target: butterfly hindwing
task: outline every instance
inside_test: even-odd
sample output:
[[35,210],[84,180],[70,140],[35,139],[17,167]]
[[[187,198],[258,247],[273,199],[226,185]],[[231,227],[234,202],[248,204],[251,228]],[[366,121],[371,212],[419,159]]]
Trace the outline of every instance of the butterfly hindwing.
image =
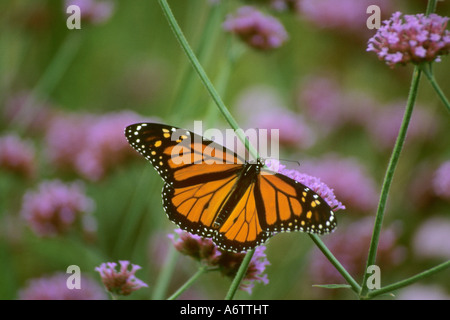
[[260,211],[265,213],[260,215],[260,219],[262,227],[265,231],[270,232],[303,231],[303,232],[323,234],[331,232],[336,226],[336,222],[333,211],[325,200],[312,190],[299,182],[284,175],[263,170],[263,174],[259,176],[258,184],[257,201],[261,207]]

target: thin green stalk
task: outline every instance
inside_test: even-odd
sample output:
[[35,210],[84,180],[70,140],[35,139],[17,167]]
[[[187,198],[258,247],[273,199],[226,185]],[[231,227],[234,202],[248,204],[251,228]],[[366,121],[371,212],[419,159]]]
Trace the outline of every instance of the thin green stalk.
[[426,11],[426,15],[428,15],[434,12],[435,12],[437,3],[438,0],[429,0],[427,6]]
[[174,300],[177,298],[185,291],[202,275],[208,271],[209,271],[207,266],[201,266],[195,274],[188,280],[173,294],[167,299],[170,300]]
[[158,277],[155,284],[152,296],[152,300],[162,300],[165,295],[175,268],[178,256],[179,256],[177,251],[174,246],[170,246],[167,253],[162,269],[162,271]]
[[204,85],[219,109],[229,124],[236,132],[239,138],[244,144],[254,158],[258,158],[257,152],[250,144],[248,140],[242,132],[238,131],[239,127],[236,121],[231,114],[205,72],[191,48],[176,20],[166,0],[158,0],[161,7],[175,35],[181,46]]
[[243,260],[234,279],[233,280],[228,292],[225,298],[225,300],[232,300],[243,278],[244,278],[254,253],[254,249],[253,249],[249,251],[248,251]]
[[[33,120],[29,117],[34,113],[29,113],[29,107],[31,107],[33,103],[45,101],[50,95],[62,78],[71,64],[78,51],[81,46],[82,35],[76,31],[72,31],[68,35],[60,47],[33,89],[30,99],[27,100],[26,105],[14,116],[26,127],[27,124]],[[10,123],[15,123],[15,121],[11,121]]]
[[354,278],[350,275],[347,271],[334,256],[331,252],[317,235],[313,234],[309,234],[310,237],[313,241],[326,257],[333,265],[339,272],[349,284],[355,293],[356,291],[357,295],[360,292],[361,288]]
[[[370,266],[375,264],[378,245],[384,216],[387,199],[394,175],[400,156],[406,137],[407,131],[412,114],[416,99],[420,80],[421,72],[420,68],[416,66],[414,69],[413,76],[404,115],[403,118],[398,136],[393,150],[391,156],[383,183],[374,226],[367,262],[365,271]],[[361,298],[367,296],[368,289],[366,285],[369,274],[365,273],[360,294]]]
[[439,97],[442,101],[444,105],[450,113],[450,103],[449,101],[440,87],[435,78],[431,68],[431,63],[421,64],[421,69],[438,95]]
[[409,285],[423,279],[424,278],[430,276],[447,268],[450,268],[450,260],[440,264],[423,272],[411,277],[398,282],[373,291],[369,292],[367,296],[369,298],[373,298],[380,295],[394,291]]
[[[196,108],[196,104],[192,97],[192,92],[196,90],[197,83],[195,80],[195,72],[192,72],[189,65],[183,70],[183,74],[178,92],[174,102],[170,108],[168,108],[167,113],[169,115],[173,114],[172,109],[173,108],[177,110],[174,117],[174,120],[179,120],[186,116],[185,112],[192,112],[192,108]],[[207,21],[202,27],[203,32],[200,37],[200,42],[196,50],[198,59],[202,64],[207,65],[211,59],[212,55],[211,44],[217,37],[216,30],[217,30],[216,26],[220,23],[221,15],[220,6],[209,6],[209,11],[207,14]]]

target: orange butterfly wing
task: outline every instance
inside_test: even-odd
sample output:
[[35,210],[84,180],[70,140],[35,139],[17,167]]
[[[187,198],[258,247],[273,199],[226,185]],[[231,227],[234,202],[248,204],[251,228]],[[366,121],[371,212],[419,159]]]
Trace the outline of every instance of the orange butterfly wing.
[[286,176],[271,172],[263,168],[263,164],[260,160],[255,164],[245,163],[241,157],[222,146],[189,131],[160,124],[146,123],[139,123],[127,127],[125,133],[130,144],[147,159],[151,162],[165,182],[162,195],[164,208],[169,219],[183,229],[195,234],[210,238],[222,249],[233,251],[245,251],[262,243],[275,233],[286,231],[300,231],[323,234],[332,231],[336,225],[334,213],[325,201],[308,187]]

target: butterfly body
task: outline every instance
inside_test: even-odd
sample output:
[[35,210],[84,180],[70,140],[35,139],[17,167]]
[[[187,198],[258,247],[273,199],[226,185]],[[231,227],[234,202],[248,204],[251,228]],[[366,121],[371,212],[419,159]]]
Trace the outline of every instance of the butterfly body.
[[225,250],[240,252],[248,250],[264,242],[276,232],[301,231],[321,234],[331,232],[336,226],[334,213],[325,200],[309,188],[287,176],[265,169],[263,160],[259,159],[255,163],[246,161],[237,154],[214,142],[186,130],[160,124],[148,123],[140,123],[126,127],[125,134],[131,146],[150,161],[165,182],[162,193],[162,201],[164,209],[169,219],[188,232],[212,239],[219,247]]

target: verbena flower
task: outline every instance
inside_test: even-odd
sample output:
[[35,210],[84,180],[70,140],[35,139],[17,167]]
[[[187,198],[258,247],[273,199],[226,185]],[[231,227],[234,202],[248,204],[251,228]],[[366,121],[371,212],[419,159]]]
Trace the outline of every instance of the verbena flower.
[[212,264],[214,260],[221,253],[217,247],[212,241],[211,239],[203,238],[200,236],[189,233],[184,231],[180,229],[177,229],[173,232],[176,234],[169,234],[169,237],[172,241],[175,248],[181,253],[201,262],[205,264]]
[[[250,295],[256,282],[266,284],[270,281],[265,273],[266,266],[270,264],[265,253],[266,246],[258,246],[256,248],[247,270],[245,275],[240,285],[239,289],[248,292]],[[239,268],[246,254],[247,253],[236,253],[225,251],[221,251],[221,254],[217,256],[215,261],[211,266],[217,266],[222,274],[233,279],[236,275]]]
[[434,174],[432,183],[435,194],[443,198],[448,199],[450,200],[450,161],[443,162]]
[[[285,107],[279,95],[272,87],[266,86],[258,86],[244,90],[237,101],[236,106],[245,128],[267,129],[267,141],[272,141],[271,132],[272,129],[278,130],[278,141],[273,139],[273,142],[292,147],[307,148],[313,145],[316,140],[316,134],[301,114],[292,111]],[[251,144],[257,146],[259,141],[254,141],[250,140]],[[266,150],[259,150],[260,152]]]
[[79,221],[83,222],[84,214],[92,212],[94,205],[94,201],[85,195],[82,185],[79,183],[66,184],[58,180],[45,181],[40,184],[37,191],[29,191],[24,195],[21,210],[21,215],[36,234],[40,236],[54,236],[66,233]]
[[333,190],[320,180],[322,179],[291,169],[288,169],[283,165],[278,162],[280,161],[270,159],[266,161],[266,165],[269,169],[287,176],[303,184],[311,189],[322,197],[334,211],[346,208],[336,197]]
[[313,74],[304,78],[299,88],[298,99],[298,109],[310,120],[314,121],[319,125],[323,134],[329,133],[339,128],[350,125],[354,125],[362,127],[366,126],[367,119],[371,119],[376,110],[377,103],[370,96],[363,92],[354,90],[344,90],[340,85],[338,80],[335,76],[328,74],[323,75],[319,74]]
[[10,171],[25,177],[32,177],[35,173],[36,169],[35,160],[35,154],[34,149],[30,142],[22,140],[18,136],[10,134],[2,137],[0,137],[0,170]]
[[302,161],[300,168],[304,172],[314,176],[318,177],[327,183],[331,187],[338,198],[345,202],[349,210],[369,211],[375,209],[377,205],[379,197],[375,182],[372,177],[368,174],[366,168],[355,158],[342,158],[334,154],[329,154],[320,159],[308,160]]
[[415,284],[402,289],[396,296],[396,300],[450,300],[450,296],[448,292],[442,287],[438,285],[433,285]]
[[369,39],[368,44],[367,51],[372,51],[376,53],[379,59],[383,61],[391,67],[401,64],[404,65],[408,63],[437,62],[440,56],[449,53],[450,47],[450,33],[446,28],[449,18],[440,16],[436,14],[430,14],[428,17],[423,14],[409,15],[402,16],[402,12],[397,12],[392,15],[390,19],[383,22],[383,24],[373,37]]
[[249,6],[245,6],[238,9],[237,13],[234,15],[228,15],[222,27],[227,31],[235,34],[243,41],[253,48],[261,50],[268,50],[278,48],[287,40],[288,36],[286,31],[282,24],[275,18],[271,16],[265,15],[253,7]]
[[338,4],[333,0],[298,0],[296,6],[297,10],[302,17],[320,28],[351,32],[353,34],[358,33],[356,34],[366,33],[368,30],[366,23],[368,16],[366,12],[367,8],[371,5],[379,5],[381,13],[386,12],[390,12],[390,4],[389,0],[340,0]]
[[[404,111],[405,102],[402,101],[398,103],[393,103],[377,109],[366,119],[366,129],[375,146],[380,149],[388,149],[392,148],[398,136]],[[434,138],[439,127],[439,120],[434,117],[426,108],[417,107],[411,118],[410,127],[409,125],[407,143],[422,141],[433,141]]]
[[118,271],[116,270],[117,264],[113,262],[102,263],[100,266],[94,269],[99,272],[103,283],[107,290],[108,291],[113,294],[126,296],[137,290],[138,290],[144,287],[148,287],[148,285],[141,280],[136,277],[135,273],[142,268],[137,265],[131,264],[131,270],[128,270],[130,265],[130,261],[119,261],[120,265],[120,270]]
[[130,147],[123,134],[123,128],[131,123],[144,120],[134,112],[124,111],[122,112],[104,114],[100,116],[96,115],[63,115],[56,118],[50,124],[46,134],[47,154],[50,162],[60,169],[73,170],[85,178],[93,181],[97,181],[105,177],[110,170],[127,159],[136,155]]
[[109,0],[104,0],[100,1],[96,0],[66,0],[64,9],[71,5],[77,5],[80,9],[81,14],[81,18],[86,21],[93,24],[98,24],[106,22],[112,15],[114,10],[114,3]]
[[[209,239],[203,238],[197,235],[193,235],[180,229],[176,229],[174,234],[169,235],[175,247],[179,252],[192,258],[200,262],[204,265],[213,268],[217,268],[226,277],[234,278],[246,254],[247,253],[235,253],[221,250]],[[266,246],[257,247],[239,289],[246,291],[251,294],[255,282],[268,283],[267,275],[264,273],[266,266],[270,264],[264,252]]]
[[53,275],[29,280],[27,286],[19,291],[18,298],[21,300],[106,300],[107,297],[102,287],[97,282],[86,276],[82,275],[80,281],[80,289],[69,289],[67,286],[68,274],[60,272]]
[[424,258],[439,258],[450,259],[450,237],[450,219],[443,217],[434,217],[424,221],[424,222],[416,231],[413,238],[413,246],[415,254],[419,257]]

